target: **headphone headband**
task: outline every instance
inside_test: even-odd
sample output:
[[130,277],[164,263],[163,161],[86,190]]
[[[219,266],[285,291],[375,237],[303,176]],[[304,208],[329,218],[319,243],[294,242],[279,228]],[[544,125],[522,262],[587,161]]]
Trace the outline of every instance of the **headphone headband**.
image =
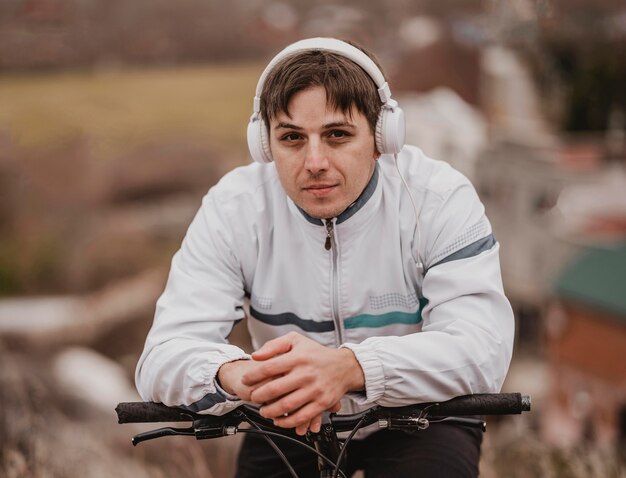
[[290,45],[285,48],[276,55],[265,68],[258,81],[255,94],[253,108],[254,113],[260,113],[260,99],[266,78],[276,65],[285,58],[302,51],[313,50],[321,50],[333,52],[345,57],[351,60],[364,69],[376,84],[381,101],[384,105],[391,100],[391,92],[387,82],[382,73],[373,60],[360,50],[352,45],[337,39],[320,37],[301,40]]

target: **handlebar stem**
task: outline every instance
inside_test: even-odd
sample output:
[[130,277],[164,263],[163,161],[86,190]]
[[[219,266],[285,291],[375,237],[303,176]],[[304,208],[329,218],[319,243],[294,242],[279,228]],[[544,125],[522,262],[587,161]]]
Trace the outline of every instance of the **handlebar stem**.
[[[331,420],[331,413],[324,412],[322,416],[322,422],[320,432],[316,433],[307,432],[306,436],[308,441],[312,443],[317,451],[328,458],[335,464],[341,451],[337,436]],[[332,476],[333,468],[318,456],[318,464],[320,472],[320,476],[326,476],[324,473],[331,472],[327,476]]]

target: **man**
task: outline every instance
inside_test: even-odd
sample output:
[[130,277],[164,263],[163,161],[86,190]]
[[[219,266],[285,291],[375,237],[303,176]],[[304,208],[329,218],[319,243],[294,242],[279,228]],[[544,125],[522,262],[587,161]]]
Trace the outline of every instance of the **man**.
[[[499,391],[512,354],[513,316],[501,284],[498,249],[483,207],[469,181],[446,164],[428,158],[417,148],[404,145],[403,115],[370,53],[335,39],[308,39],[289,46],[272,60],[259,80],[247,139],[256,164],[231,171],[208,193],[173,261],[167,286],[157,305],[156,317],[137,368],[136,381],[142,398],[212,414],[223,414],[245,401],[260,405],[261,414],[299,435],[319,430],[323,411],[351,413],[376,405],[393,406],[448,399],[463,394]],[[369,476],[477,476],[481,433],[441,424],[415,436],[395,431],[364,430],[348,451],[348,470],[364,469]],[[238,476],[290,476],[281,460],[261,439],[246,437],[240,454]],[[249,327],[255,352],[251,356],[226,341],[231,329],[244,315],[244,298],[250,297]],[[281,446],[301,476],[316,476],[316,458],[280,441]]]

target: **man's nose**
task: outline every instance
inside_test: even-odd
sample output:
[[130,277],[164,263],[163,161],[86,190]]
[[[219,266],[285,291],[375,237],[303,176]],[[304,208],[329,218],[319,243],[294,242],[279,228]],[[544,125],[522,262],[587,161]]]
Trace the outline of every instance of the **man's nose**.
[[326,149],[321,141],[317,138],[310,138],[306,147],[305,168],[313,173],[316,173],[322,171],[327,170],[329,166],[326,151]]

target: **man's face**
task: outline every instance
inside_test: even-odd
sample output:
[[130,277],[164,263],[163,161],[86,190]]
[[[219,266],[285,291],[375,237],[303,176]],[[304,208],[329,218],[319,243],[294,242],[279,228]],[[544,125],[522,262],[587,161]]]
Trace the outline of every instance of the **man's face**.
[[358,198],[371,178],[377,157],[374,138],[365,116],[354,108],[350,116],[327,105],[325,90],[321,87],[313,87],[294,94],[288,105],[289,115],[281,111],[271,122],[269,134],[271,151],[282,186],[291,199],[311,216],[322,219],[336,217]]

